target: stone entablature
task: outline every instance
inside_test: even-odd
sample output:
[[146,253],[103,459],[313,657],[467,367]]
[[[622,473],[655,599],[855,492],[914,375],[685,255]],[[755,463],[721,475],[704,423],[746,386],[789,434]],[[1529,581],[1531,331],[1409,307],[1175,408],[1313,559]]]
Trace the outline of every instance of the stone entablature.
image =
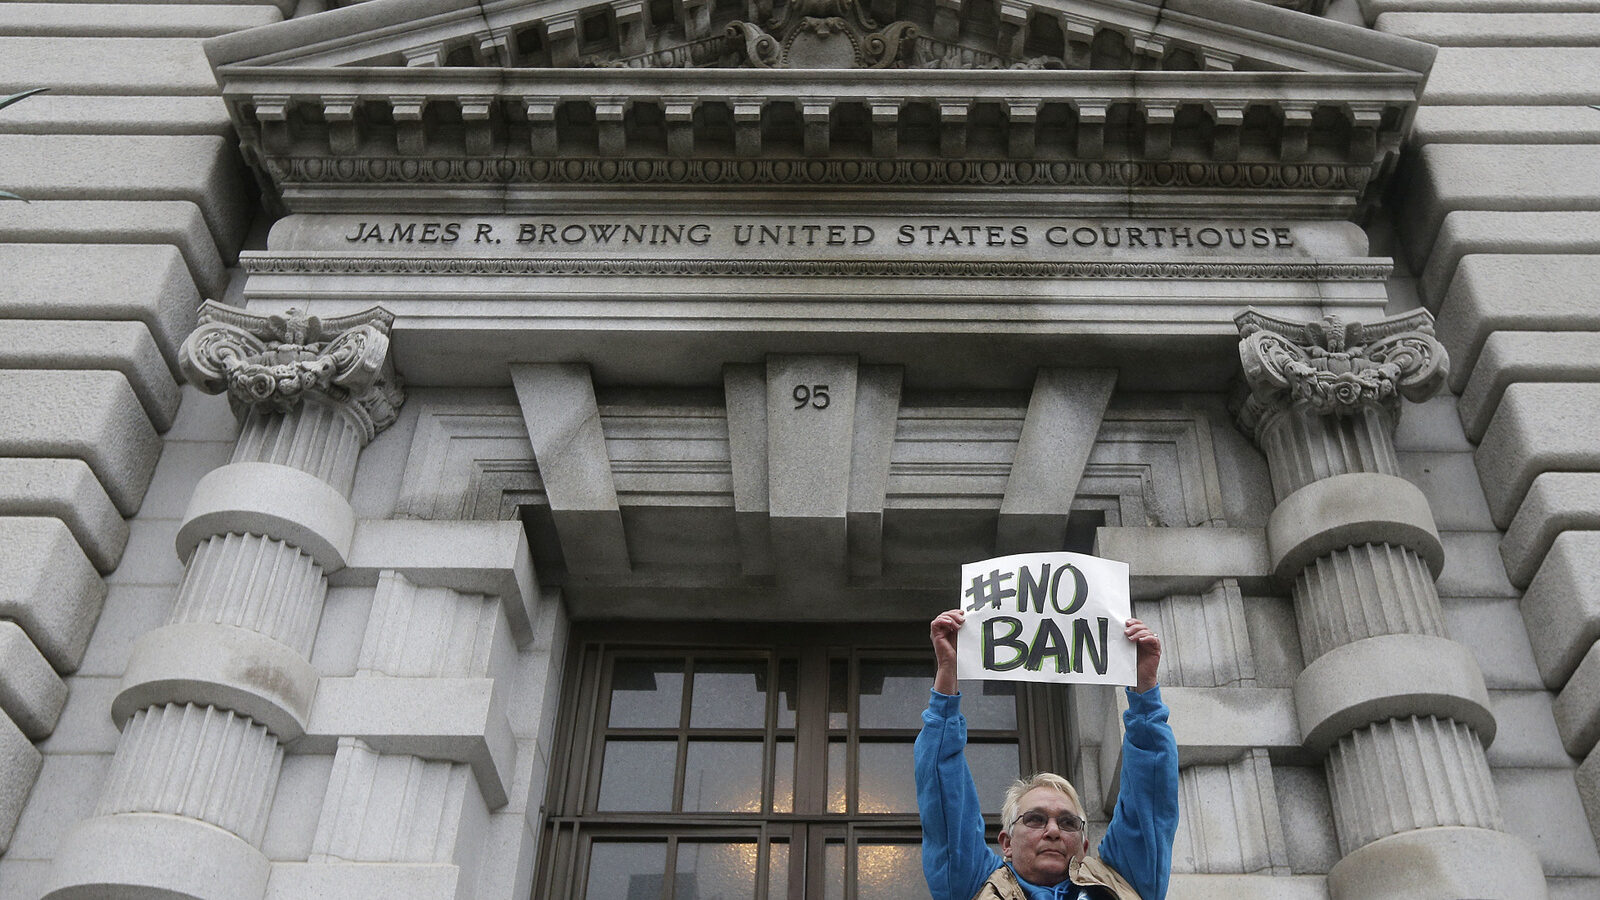
[[[1284,219],[1111,218],[1012,211],[990,215],[835,211],[738,214],[685,204],[670,213],[533,211],[520,215],[307,214],[279,219],[264,250],[243,254],[249,308],[277,309],[315,297],[314,313],[327,317],[353,315],[379,302],[405,324],[395,364],[422,384],[502,384],[507,364],[534,359],[584,359],[604,383],[715,383],[722,363],[801,349],[907,362],[913,383],[1027,384],[1036,368],[1064,359],[1121,370],[1124,383],[1143,389],[1224,389],[1234,373],[1235,315],[1244,304],[1281,317],[1315,318],[1332,313],[1354,322],[1382,317],[1390,262],[1369,255],[1363,231],[1351,223]],[[1144,364],[1150,352],[1178,354],[1196,362],[1182,369]],[[957,332],[969,339],[931,358],[917,348]]]
[[[576,51],[527,60],[510,55],[464,58],[449,49],[451,40],[473,41],[485,18],[539,23],[540,46],[551,46],[550,23],[564,16],[586,23],[582,9],[555,4],[511,4],[462,18],[446,4],[396,0],[211,41],[208,49],[249,158],[280,188],[292,209],[310,209],[322,192],[358,187],[366,204],[377,185],[413,192],[430,188],[520,190],[538,195],[589,186],[792,187],[835,185],[1006,189],[1112,195],[1151,210],[1198,191],[1230,190],[1290,198],[1304,214],[1348,216],[1378,193],[1409,124],[1431,59],[1432,49],[1237,0],[1211,0],[1204,10],[1152,9],[1139,2],[1050,4],[1051,14],[1147,20],[1147,37],[1089,38],[1086,47],[1126,43],[1154,54],[1077,58],[1067,47],[1024,36],[1005,50],[981,46],[995,30],[959,25],[940,50],[918,49],[919,34],[941,28],[837,3],[829,16],[804,28],[781,19],[719,23],[723,37],[689,36],[691,44],[652,50],[622,45],[585,63]],[[688,68],[695,40],[729,42],[735,68]],[[571,31],[613,34],[617,22],[605,17]],[[307,42],[313,24],[322,38],[310,53],[290,52]],[[523,46],[510,31],[495,47]],[[1018,21],[1041,22],[1043,5]],[[414,40],[436,49],[419,57]],[[922,59],[942,68],[905,67]]]

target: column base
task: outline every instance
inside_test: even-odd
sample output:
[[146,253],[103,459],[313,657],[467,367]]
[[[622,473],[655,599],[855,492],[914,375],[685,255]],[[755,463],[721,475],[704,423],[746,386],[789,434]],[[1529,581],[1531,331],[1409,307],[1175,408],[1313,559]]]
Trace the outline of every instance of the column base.
[[1548,895],[1541,864],[1531,847],[1519,838],[1495,830],[1461,827],[1434,827],[1399,833],[1367,844],[1341,859],[1328,874],[1327,883],[1331,900],[1392,900],[1403,897],[1409,900],[1545,900]]
[[261,852],[232,833],[194,819],[158,813],[125,813],[88,819],[74,826],[60,845],[42,900],[256,900],[264,895],[271,864]]

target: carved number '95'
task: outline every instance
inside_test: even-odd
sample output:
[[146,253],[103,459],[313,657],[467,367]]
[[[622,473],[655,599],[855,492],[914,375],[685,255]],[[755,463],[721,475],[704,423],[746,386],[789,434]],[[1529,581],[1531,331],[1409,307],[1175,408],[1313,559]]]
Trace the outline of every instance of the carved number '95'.
[[827,384],[808,385],[801,384],[795,386],[792,392],[792,396],[796,404],[794,408],[798,410],[808,406],[820,410],[828,407],[830,401]]

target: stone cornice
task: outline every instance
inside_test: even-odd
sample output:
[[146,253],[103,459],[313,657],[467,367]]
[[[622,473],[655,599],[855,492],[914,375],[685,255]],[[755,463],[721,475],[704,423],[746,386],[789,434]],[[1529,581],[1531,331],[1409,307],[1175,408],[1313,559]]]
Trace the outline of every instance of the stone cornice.
[[767,100],[816,95],[837,100],[894,97],[912,100],[952,97],[978,101],[1033,97],[1045,102],[1166,100],[1254,102],[1415,103],[1422,77],[1406,72],[1206,72],[1095,70],[948,69],[727,69],[507,68],[285,67],[229,65],[216,70],[225,96],[232,101],[281,94],[309,98],[346,94],[362,101],[414,96],[441,100],[464,96],[548,96],[562,99],[629,100],[683,96],[702,101],[752,96]]

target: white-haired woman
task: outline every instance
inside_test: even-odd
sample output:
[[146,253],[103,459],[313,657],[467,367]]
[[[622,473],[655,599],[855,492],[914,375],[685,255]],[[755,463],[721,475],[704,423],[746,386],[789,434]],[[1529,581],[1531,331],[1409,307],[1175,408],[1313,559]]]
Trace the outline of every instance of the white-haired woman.
[[930,623],[930,636],[938,666],[928,708],[915,747],[915,770],[922,827],[924,873],[934,900],[1164,900],[1170,875],[1172,846],[1178,822],[1178,752],[1156,681],[1162,647],[1158,637],[1141,620],[1127,620],[1124,635],[1137,646],[1137,684],[1127,692],[1120,787],[1116,808],[1095,856],[1090,856],[1083,807],[1073,786],[1059,775],[1044,772],[1013,783],[1003,800],[999,856],[987,845],[976,787],[965,760],[966,722],[960,712],[956,668],[956,636],[965,616],[960,609],[943,612]]

